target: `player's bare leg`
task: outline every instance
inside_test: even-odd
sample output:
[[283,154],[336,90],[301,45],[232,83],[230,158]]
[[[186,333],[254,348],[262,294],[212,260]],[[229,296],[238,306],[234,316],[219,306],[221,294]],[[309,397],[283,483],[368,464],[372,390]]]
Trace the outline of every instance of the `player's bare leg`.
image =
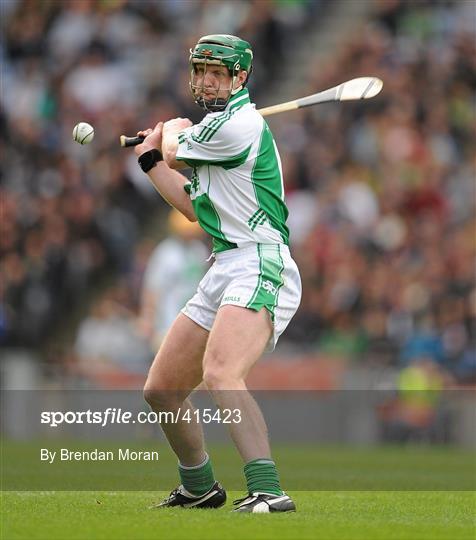
[[235,502],[237,505],[236,512],[280,512],[295,511],[295,506],[291,498],[282,491],[275,463],[271,457],[266,424],[258,405],[246,388],[245,378],[250,369],[261,356],[272,333],[272,325],[269,312],[264,308],[257,312],[237,306],[227,305],[220,308],[210,335],[204,357],[204,381],[220,409],[240,409],[242,422],[229,424],[231,436],[245,463],[244,469],[249,495]]
[[246,388],[245,378],[249,370],[261,356],[271,335],[272,327],[269,312],[264,308],[259,312],[232,305],[225,305],[218,310],[217,316],[209,338],[204,358],[204,381],[220,409],[240,409],[242,422],[229,424],[231,436],[240,454],[245,462],[260,458],[271,458],[266,425],[262,414],[256,402]]
[[202,360],[209,333],[186,316],[180,313],[168,333],[151,367],[144,391],[145,398],[155,412],[168,411],[176,411],[181,408],[181,412],[176,422],[163,422],[161,426],[172,448],[179,459],[179,471],[182,483],[178,488],[174,489],[166,499],[153,507],[171,507],[176,506],[189,507],[216,508],[222,506],[226,500],[226,493],[214,477],[210,461],[205,451],[202,427],[200,423],[183,421],[183,416],[188,408],[192,419],[194,409],[187,396],[202,381]]
[[[186,408],[190,408],[192,419],[193,406],[188,398],[189,393],[202,381],[202,361],[209,333],[186,316],[180,313],[167,334],[152,364],[144,389],[144,397],[154,411],[177,411],[179,406],[185,414]],[[172,448],[183,466],[195,466],[206,458],[202,426],[196,422],[184,422],[180,419],[176,422],[164,422],[161,426]]]

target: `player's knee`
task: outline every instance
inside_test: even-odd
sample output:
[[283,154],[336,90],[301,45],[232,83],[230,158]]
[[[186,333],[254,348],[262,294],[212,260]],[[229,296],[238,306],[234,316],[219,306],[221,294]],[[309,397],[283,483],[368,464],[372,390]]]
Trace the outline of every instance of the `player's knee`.
[[143,396],[145,400],[153,410],[157,412],[162,411],[170,410],[179,404],[183,401],[177,391],[169,390],[165,388],[152,385],[146,383],[146,384],[143,390]]
[[216,390],[233,389],[240,380],[240,379],[228,370],[225,370],[222,366],[218,365],[212,365],[205,368],[203,378],[205,384],[209,390]]
[[205,354],[203,365],[203,381],[209,390],[219,390],[223,389],[234,388],[237,378],[230,366],[224,361],[223,356],[218,349],[209,345]]
[[162,391],[146,386],[143,390],[143,395],[144,399],[154,411],[157,409],[162,397]]

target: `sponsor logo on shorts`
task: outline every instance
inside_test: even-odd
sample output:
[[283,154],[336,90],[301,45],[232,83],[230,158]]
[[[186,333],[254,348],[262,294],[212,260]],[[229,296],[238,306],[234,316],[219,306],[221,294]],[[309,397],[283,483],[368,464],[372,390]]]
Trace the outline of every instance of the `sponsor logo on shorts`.
[[223,299],[223,302],[240,302],[241,300],[241,298],[237,296],[228,296]]
[[267,280],[265,280],[262,285],[263,289],[264,289],[269,293],[275,295],[277,294],[277,287],[275,287],[271,281]]

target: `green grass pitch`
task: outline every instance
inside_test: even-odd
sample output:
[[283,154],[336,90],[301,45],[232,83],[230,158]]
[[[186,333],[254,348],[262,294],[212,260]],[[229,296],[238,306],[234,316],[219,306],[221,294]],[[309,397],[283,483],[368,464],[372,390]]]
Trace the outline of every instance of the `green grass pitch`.
[[[229,445],[211,448],[217,477],[229,490],[227,504],[219,510],[148,509],[150,505],[168,494],[164,484],[171,489],[177,484],[176,462],[170,452],[165,452],[160,470],[164,473],[157,491],[125,491],[111,488],[105,476],[95,478],[98,489],[81,491],[60,491],[45,484],[44,491],[3,491],[0,540],[68,539],[75,540],[163,540],[251,540],[278,539],[399,540],[474,540],[476,536],[476,500],[474,488],[475,459],[471,452],[447,448],[399,448],[357,449],[337,447],[274,447],[284,486],[296,502],[299,511],[293,514],[249,515],[231,513],[233,499],[243,497],[240,459]],[[32,474],[41,468],[35,462],[24,459],[21,444],[3,446],[2,464],[3,490],[15,482],[15,474],[34,480]],[[86,467],[74,473],[87,479],[95,469]],[[110,475],[131,474],[133,470],[111,468]],[[59,470],[67,480],[70,469]],[[141,469],[134,469],[139,478],[145,472]],[[316,491],[309,491],[308,486],[314,483]]]
[[[2,539],[42,539],[49,540],[110,539],[121,540],[194,539],[198,540],[293,539],[380,540],[384,539],[475,540],[474,518],[475,498],[470,492],[292,492],[298,507],[298,512],[292,514],[248,515],[230,513],[230,503],[218,510],[148,509],[148,505],[166,494],[137,492],[11,492],[4,495],[3,506]],[[231,498],[241,496],[241,492],[230,492]]]

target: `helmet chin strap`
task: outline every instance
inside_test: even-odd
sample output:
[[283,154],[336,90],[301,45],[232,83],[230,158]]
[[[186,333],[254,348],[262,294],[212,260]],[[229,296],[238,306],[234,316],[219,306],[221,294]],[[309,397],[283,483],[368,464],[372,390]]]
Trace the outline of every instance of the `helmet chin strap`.
[[233,89],[234,84],[236,79],[236,74],[234,77],[233,75],[232,85],[232,89],[230,93],[230,96],[234,95],[243,89],[243,85],[239,85],[237,88]]

